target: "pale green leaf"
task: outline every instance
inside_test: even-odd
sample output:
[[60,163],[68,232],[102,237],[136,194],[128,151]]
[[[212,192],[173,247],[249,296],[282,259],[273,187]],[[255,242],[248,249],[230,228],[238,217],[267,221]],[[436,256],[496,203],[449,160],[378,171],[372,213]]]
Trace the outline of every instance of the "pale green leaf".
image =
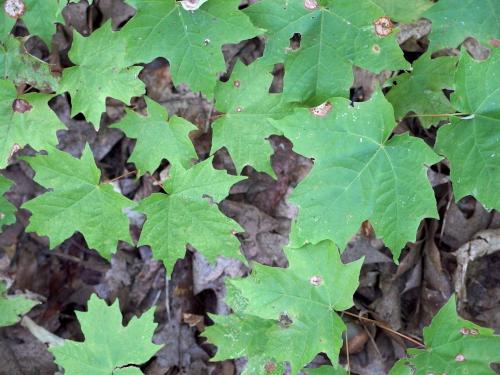
[[343,249],[349,240],[358,230],[363,221],[370,220],[378,237],[382,238],[397,260],[401,249],[409,241],[415,240],[417,227],[423,218],[437,217],[436,204],[433,191],[427,178],[427,167],[439,161],[439,157],[420,139],[412,137],[407,134],[390,137],[395,124],[392,106],[387,102],[380,91],[376,91],[370,101],[351,105],[347,99],[335,98],[331,100],[332,110],[325,116],[318,116],[308,109],[297,110],[294,115],[275,121],[275,125],[293,142],[295,151],[315,160],[314,168],[292,193],[290,200],[299,206],[299,213],[291,239],[293,245],[298,247],[307,242],[316,243],[325,239],[332,239]]
[[7,291],[6,287],[4,283],[0,281],[0,327],[8,326],[16,323],[20,320],[21,316],[25,314],[33,308],[38,302],[26,298],[22,296],[15,296],[7,295]]
[[154,316],[154,307],[147,311],[139,318],[133,317],[126,327],[121,324],[123,320],[118,301],[109,307],[104,300],[99,299],[96,295],[92,295],[88,303],[88,312],[76,312],[83,333],[86,341],[80,342],[66,340],[63,346],[49,348],[50,352],[55,356],[55,362],[64,368],[66,375],[81,375],[140,374],[140,370],[119,370],[124,366],[145,364],[161,347],[151,342],[156,326],[153,320]]
[[142,230],[138,246],[150,245],[156,259],[162,260],[169,273],[173,272],[173,267],[177,259],[183,258],[188,244],[192,246],[212,262],[220,255],[244,260],[239,250],[239,242],[235,235],[236,231],[241,231],[240,225],[223,215],[213,201],[218,202],[227,195],[231,186],[244,178],[228,175],[226,171],[216,170],[212,167],[212,157],[186,170],[179,166],[172,166],[170,178],[165,182],[164,187],[167,194],[155,193],[140,202],[137,211],[144,213],[147,218]]
[[11,188],[12,182],[6,178],[0,175],[0,234],[3,226],[11,224],[16,221],[15,214],[16,209],[14,205],[8,201],[4,194]]
[[426,53],[413,63],[413,69],[411,73],[404,73],[390,80],[395,82],[395,86],[390,90],[386,96],[387,100],[393,105],[396,119],[400,121],[407,113],[411,112],[428,116],[419,117],[420,122],[426,128],[443,120],[449,118],[446,116],[434,116],[432,115],[453,113],[454,109],[447,97],[443,93],[442,89],[453,89],[454,85],[454,76],[455,68],[458,58],[453,56],[449,56],[432,59],[430,53]]
[[183,83],[188,85],[192,91],[201,91],[211,99],[220,72],[225,72],[225,64],[221,49],[222,45],[230,43],[237,43],[242,40],[249,39],[261,33],[238,8],[240,0],[208,1],[194,12],[185,10],[180,3],[174,0],[151,0],[147,1],[133,0],[126,1],[137,9],[137,13],[122,29],[122,35],[127,41],[127,58],[130,63],[148,62],[157,57],[163,57],[169,60],[173,80],[176,85]]
[[[281,61],[285,63],[284,96],[289,100],[318,104],[332,96],[348,96],[353,79],[352,64],[376,72],[387,69],[394,70],[406,68],[410,65],[405,60],[393,33],[383,37],[378,36],[375,32],[374,24],[380,17],[387,16],[384,10],[373,1],[325,0],[315,9],[309,9],[304,6],[304,0],[261,0],[245,10],[255,25],[267,30],[267,41],[264,58],[273,63]],[[296,32],[301,35],[300,48],[293,50],[289,47],[289,40]]]
[[445,48],[454,48],[459,46],[467,37],[473,37],[483,44],[490,45],[491,40],[495,38],[500,38],[500,1],[496,0],[440,0],[424,13],[423,17],[427,18],[432,21],[432,30],[429,36],[430,42],[429,50],[434,51]]
[[48,155],[39,155],[35,157],[24,158],[35,171],[35,181],[46,188],[51,190],[25,203],[22,207],[33,212],[27,230],[49,238],[51,248],[57,246],[78,231],[83,234],[89,247],[95,249],[105,258],[110,258],[115,251],[119,240],[131,242],[128,219],[122,210],[135,204],[119,193],[115,192],[111,184],[99,183],[100,173],[95,164],[91,150],[87,145],[80,159],[75,158],[69,154],[55,149],[50,149]]
[[10,36],[5,40],[5,44],[0,42],[0,78],[9,80],[13,82],[17,85],[23,84],[27,84],[40,90],[53,91],[57,89],[58,83],[56,78],[51,73],[49,65],[43,61],[31,55],[26,51],[23,40]]
[[490,375],[497,374],[490,367],[491,362],[500,362],[500,336],[493,334],[494,330],[481,327],[469,321],[460,318],[456,311],[455,297],[453,295],[443,308],[435,316],[430,326],[424,328],[425,349],[408,349],[408,357],[400,360],[391,371],[389,375],[417,375],[440,374],[467,375],[471,374]]
[[250,165],[257,170],[274,175],[270,161],[270,157],[273,151],[267,137],[278,132],[269,121],[270,118],[279,119],[291,113],[293,106],[284,102],[282,94],[268,93],[273,78],[268,67],[259,60],[246,67],[241,61],[236,64],[230,78],[227,82],[220,82],[216,88],[215,93],[216,109],[224,114],[213,123],[213,134],[212,147],[213,151],[226,147],[239,173],[244,166]]
[[294,375],[320,352],[326,353],[333,362],[337,361],[342,342],[342,332],[347,328],[336,312],[350,308],[353,304],[353,295],[358,286],[359,274],[363,259],[346,265],[342,263],[338,249],[328,240],[315,245],[307,245],[300,249],[288,249],[286,253],[289,261],[289,267],[285,269],[255,264],[252,273],[248,278],[237,280],[228,280],[230,293],[226,301],[236,314],[223,317],[212,317],[216,324],[207,328],[203,335],[219,348],[215,360],[248,357],[247,374],[263,374],[270,361],[276,366],[289,362]]
[[450,163],[451,175],[455,199],[458,200],[467,195],[473,195],[487,207],[500,209],[500,199],[498,194],[500,187],[500,48],[493,48],[490,58],[485,61],[475,61],[466,53],[462,54],[456,76],[456,90],[451,99],[456,110],[469,115],[451,117],[451,125],[444,126],[439,129],[436,146],[436,150],[447,157]]
[[[18,97],[15,86],[9,81],[0,79],[0,168],[6,167],[13,151],[28,144],[36,150],[46,149],[58,143],[56,134],[57,130],[64,128],[64,126],[53,111],[49,108],[48,102],[53,96],[39,93],[29,93]],[[18,109],[14,112],[14,106]]]
[[144,93],[144,84],[137,77],[142,68],[137,66],[131,67],[125,61],[125,54],[126,50],[124,40],[117,36],[118,32],[112,32],[110,21],[93,33],[88,37],[84,37],[75,32],[73,36],[73,41],[69,56],[71,60],[76,66],[64,69],[60,84],[60,92],[68,91],[71,95],[72,115],[83,113],[88,120],[98,129],[100,122],[101,115],[105,110],[105,101],[108,96],[128,103],[133,96],[138,96]]
[[135,164],[140,174],[147,172],[153,173],[158,167],[162,159],[166,159],[172,164],[180,165],[186,168],[192,165],[193,159],[198,159],[193,145],[189,137],[189,132],[197,128],[194,125],[180,117],[174,116],[168,120],[168,113],[164,107],[150,99],[146,97],[147,109],[147,115],[143,116],[131,110],[127,110],[127,115],[120,121],[111,127],[122,129],[129,138],[137,139],[137,141],[129,161]]

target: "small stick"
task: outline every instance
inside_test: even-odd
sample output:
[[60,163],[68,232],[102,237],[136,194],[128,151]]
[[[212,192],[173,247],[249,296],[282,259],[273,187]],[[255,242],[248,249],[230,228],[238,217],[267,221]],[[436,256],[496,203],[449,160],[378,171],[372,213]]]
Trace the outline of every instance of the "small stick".
[[405,339],[410,342],[420,347],[425,347],[425,345],[421,342],[413,338],[403,334],[383,324],[382,323],[372,319],[363,317],[359,315],[345,311],[343,313],[349,316],[372,323],[379,327]]
[[459,113],[452,113],[434,114],[425,114],[415,115],[411,115],[405,116],[408,118],[428,117],[437,117],[456,116],[469,116],[473,114],[467,113],[463,113],[457,112]]

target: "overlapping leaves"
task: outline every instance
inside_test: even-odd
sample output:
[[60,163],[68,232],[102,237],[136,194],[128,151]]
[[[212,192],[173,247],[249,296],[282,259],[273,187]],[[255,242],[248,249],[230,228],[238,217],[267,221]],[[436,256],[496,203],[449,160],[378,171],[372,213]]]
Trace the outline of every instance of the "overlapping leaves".
[[221,255],[244,260],[239,251],[239,242],[235,235],[241,229],[237,223],[226,217],[220,212],[216,204],[227,196],[230,186],[244,178],[228,175],[225,171],[215,170],[212,166],[212,158],[198,164],[187,170],[179,166],[174,166],[170,172],[170,177],[164,184],[164,189],[167,194],[155,193],[141,201],[137,207],[137,211],[144,213],[147,219],[143,227],[138,245],[150,245],[156,259],[162,260],[170,274],[173,270],[173,266],[177,259],[183,258],[188,244],[198,250],[210,261],[214,261],[217,256]]
[[323,116],[307,109],[299,109],[293,115],[273,123],[293,142],[295,151],[305,156],[314,158],[315,164],[311,172],[291,195],[290,200],[298,205],[300,209],[291,240],[293,245],[298,247],[310,241],[316,243],[325,239],[332,239],[342,248],[357,231],[364,220],[370,220],[377,234],[392,251],[396,259],[406,242],[414,240],[417,227],[424,217],[437,217],[435,198],[427,177],[427,167],[439,161],[439,157],[420,139],[407,135],[391,136],[395,123],[392,107],[387,101],[379,90],[370,101],[351,106],[348,100],[341,98],[331,99],[331,111]]
[[407,375],[448,374],[465,375],[470,374],[493,375],[497,373],[489,366],[493,362],[500,362],[500,353],[498,349],[500,345],[500,336],[494,335],[492,329],[484,328],[460,318],[457,314],[455,300],[453,296],[433,319],[432,324],[424,329],[425,349],[408,349],[408,357],[400,360],[391,371],[389,375]]
[[273,174],[270,161],[270,157],[273,150],[266,138],[271,135],[280,132],[270,123],[269,119],[279,119],[291,113],[293,106],[285,102],[282,94],[268,93],[272,80],[272,76],[268,67],[259,60],[248,66],[238,62],[232,72],[230,80],[226,82],[220,82],[217,86],[215,92],[216,109],[223,113],[213,124],[213,135],[212,148],[213,152],[225,146],[229,152],[238,172],[246,165],[252,165],[255,169]]
[[402,74],[393,79],[395,85],[386,96],[387,99],[394,107],[396,119],[401,120],[407,113],[412,112],[423,115],[419,118],[424,127],[428,127],[433,124],[437,123],[441,120],[447,119],[447,114],[455,112],[450,102],[443,92],[444,89],[453,89],[454,85],[454,78],[455,66],[458,60],[455,56],[449,56],[432,59],[430,53],[423,55],[413,63],[413,71]]
[[48,102],[53,96],[39,93],[31,93],[23,95],[18,95],[15,87],[10,81],[4,80],[0,80],[0,132],[2,135],[0,139],[0,168],[4,168],[8,163],[13,153],[20,148],[28,144],[33,148],[37,150],[42,150],[57,145],[57,140],[56,133],[58,129],[64,128],[64,126],[59,120],[54,112],[49,108]]
[[169,60],[172,77],[175,84],[187,84],[192,91],[201,91],[209,97],[213,97],[213,93],[219,74],[225,71],[225,64],[221,50],[222,44],[237,43],[242,40],[249,39],[261,33],[239,9],[240,0],[208,1],[195,11],[189,11],[184,9],[180,2],[173,0],[129,0],[126,2],[137,9],[137,14],[126,24],[121,33],[127,44],[127,60],[130,64],[137,63],[146,63],[157,57],[163,57]]
[[[264,57],[273,63],[281,61],[285,62],[284,96],[291,101],[306,101],[316,105],[333,96],[347,96],[349,88],[353,82],[352,65],[356,65],[378,73],[384,69],[393,70],[407,68],[408,64],[404,58],[388,23],[383,36],[376,34],[375,23],[388,15],[384,9],[373,1],[330,0],[318,1],[288,0],[261,0],[245,10],[255,25],[265,29],[267,38]],[[289,47],[291,37],[296,33],[300,34],[300,47],[295,50]]]
[[38,35],[50,48],[52,36],[56,32],[55,22],[64,23],[62,16],[62,10],[67,3],[67,0],[27,0],[17,1],[7,0],[2,2],[2,8],[0,11],[0,42],[4,41],[12,29],[18,18],[21,18],[27,27],[31,35]]
[[43,61],[30,54],[26,51],[24,40],[10,36],[4,42],[0,42],[0,79],[8,79],[17,85],[26,84],[41,90],[54,91],[58,84],[56,78],[52,76],[49,65]]
[[189,138],[189,132],[197,128],[194,125],[179,117],[175,116],[168,120],[167,110],[157,103],[150,99],[146,98],[148,115],[143,116],[131,110],[127,110],[127,114],[119,123],[112,126],[123,130],[128,137],[137,139],[137,141],[129,161],[134,163],[140,173],[148,172],[152,173],[159,166],[162,159],[166,159],[172,164],[188,168],[196,157],[196,153],[192,144]]
[[101,114],[105,111],[105,101],[108,96],[128,103],[132,96],[142,95],[145,91],[143,83],[137,78],[141,67],[131,67],[125,60],[126,49],[124,40],[119,37],[118,33],[111,31],[111,23],[108,22],[86,38],[74,32],[72,46],[68,56],[76,66],[64,69],[60,85],[60,92],[68,91],[71,95],[72,115],[83,113],[88,121],[98,128],[100,123]]
[[248,361],[244,374],[262,374],[282,367],[284,362],[288,362],[294,375],[320,352],[326,353],[335,364],[342,344],[342,333],[345,329],[345,324],[335,311],[345,310],[353,305],[352,295],[357,288],[362,260],[347,264],[341,263],[339,251],[329,240],[315,245],[308,245],[300,249],[290,249],[286,252],[289,262],[289,267],[285,269],[254,264],[252,275],[244,279],[227,281],[231,292],[226,301],[235,313],[228,316],[211,316],[216,323],[204,332],[205,336],[219,348],[214,360],[222,360],[230,358],[247,357]]
[[496,0],[440,0],[422,15],[432,21],[432,30],[429,37],[430,41],[430,50],[434,51],[445,48],[456,48],[467,38],[472,37],[486,45],[490,45],[493,39],[500,39],[500,2]]
[[456,76],[456,90],[451,97],[452,103],[456,110],[464,115],[451,116],[451,125],[445,126],[439,130],[436,147],[437,151],[446,156],[450,162],[451,176],[456,200],[470,194],[474,196],[489,208],[500,209],[500,200],[498,194],[500,187],[500,88],[499,84],[500,76],[500,48],[493,48],[490,57],[485,61],[478,61],[473,59],[466,53],[462,54]]
[[103,257],[110,258],[115,251],[119,240],[131,242],[128,218],[123,212],[125,208],[133,206],[133,202],[114,190],[111,184],[100,184],[100,173],[95,164],[91,150],[88,146],[84,149],[81,159],[74,158],[69,154],[53,148],[49,150],[48,155],[40,155],[25,159],[35,171],[35,181],[46,188],[52,190],[25,203],[23,207],[33,212],[27,230],[49,237],[51,249],[58,245],[78,231],[83,234],[89,247],[97,250]]

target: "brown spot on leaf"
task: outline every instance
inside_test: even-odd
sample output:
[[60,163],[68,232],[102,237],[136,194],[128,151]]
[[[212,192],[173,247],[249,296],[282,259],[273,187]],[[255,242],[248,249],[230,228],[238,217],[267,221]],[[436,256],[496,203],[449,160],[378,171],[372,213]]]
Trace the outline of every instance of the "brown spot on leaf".
[[330,111],[332,110],[333,106],[330,102],[325,102],[323,103],[310,109],[310,112],[314,115],[320,117],[324,117],[329,114]]
[[233,83],[234,87],[239,88],[241,84],[239,80],[235,80]]
[[277,366],[274,362],[270,361],[266,363],[264,367],[266,373],[271,373],[275,371],[277,367]]
[[12,107],[13,111],[19,113],[24,113],[29,111],[32,109],[32,105],[30,103],[23,99],[15,99],[13,102]]
[[321,276],[315,275],[309,279],[309,281],[312,285],[317,286],[321,285],[323,282],[323,280]]
[[374,44],[372,47],[372,50],[373,52],[378,54],[379,52],[380,54],[381,49],[379,45],[378,44]]
[[203,40],[205,41],[202,43],[206,46],[208,46],[210,44],[210,40],[211,39],[207,38]]
[[7,15],[12,18],[16,18],[22,17],[25,12],[25,7],[26,9],[24,2],[21,0],[6,0],[4,4],[4,10]]
[[304,7],[309,10],[314,10],[319,8],[319,4],[318,4],[317,0],[304,0]]
[[279,317],[279,321],[278,322],[280,327],[284,329],[288,328],[293,324],[293,320],[291,319],[287,313],[281,313]]
[[384,16],[379,18],[374,22],[374,30],[377,35],[383,37],[388,36],[392,31],[394,27],[393,23],[392,22],[389,17]]

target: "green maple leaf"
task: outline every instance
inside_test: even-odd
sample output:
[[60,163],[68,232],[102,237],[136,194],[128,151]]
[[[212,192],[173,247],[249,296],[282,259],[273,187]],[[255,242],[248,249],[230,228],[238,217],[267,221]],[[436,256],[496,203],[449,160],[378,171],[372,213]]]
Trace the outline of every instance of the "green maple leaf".
[[128,219],[122,210],[135,204],[119,193],[115,192],[111,184],[99,184],[100,173],[95,164],[91,150],[87,145],[80,159],[75,158],[69,154],[55,149],[50,149],[48,155],[42,155],[24,158],[36,172],[34,179],[37,183],[51,190],[25,203],[22,207],[30,210],[32,214],[27,230],[49,238],[51,248],[58,245],[78,231],[83,234],[89,247],[95,249],[106,258],[110,258],[116,247],[119,240],[131,242]]
[[427,178],[427,167],[439,161],[439,157],[420,139],[405,135],[390,137],[395,124],[392,106],[386,100],[378,89],[370,101],[351,106],[348,100],[341,98],[331,99],[332,110],[326,115],[320,116],[307,109],[296,110],[295,114],[273,122],[293,142],[295,151],[315,160],[314,168],[292,193],[290,200],[301,208],[291,238],[293,245],[298,247],[309,241],[315,243],[325,239],[333,239],[342,249],[357,231],[364,220],[370,220],[377,234],[391,250],[397,261],[401,248],[409,241],[414,240],[417,227],[423,218],[437,216],[434,194]]
[[407,23],[413,22],[417,20],[421,17],[422,13],[435,4],[432,0],[412,0],[410,3],[406,0],[371,0],[383,9],[388,16],[389,14],[391,18],[398,22]]
[[3,226],[8,225],[14,223],[16,219],[15,216],[16,209],[14,205],[8,201],[4,195],[10,188],[12,186],[12,182],[4,177],[0,175],[0,234]]
[[285,269],[255,264],[252,273],[248,278],[237,280],[228,280],[229,295],[226,301],[236,314],[228,316],[210,316],[216,322],[202,334],[218,347],[218,352],[213,360],[217,361],[231,358],[248,357],[247,374],[262,374],[269,363],[275,363],[275,367],[285,362],[289,362],[294,375],[320,352],[326,353],[333,362],[337,360],[339,351],[342,345],[342,332],[347,328],[335,311],[342,311],[354,305],[352,297],[358,285],[359,274],[363,259],[347,264],[342,263],[338,249],[329,241],[324,241],[316,245],[308,245],[299,249],[290,249],[286,252],[289,262],[289,267]]
[[151,342],[156,326],[154,322],[154,307],[147,311],[139,318],[134,318],[124,327],[118,301],[110,306],[93,294],[88,303],[88,312],[76,312],[83,333],[86,341],[80,342],[66,340],[62,346],[53,347],[48,350],[55,356],[55,362],[64,368],[66,374],[79,375],[140,374],[141,372],[125,366],[142,364],[147,362],[161,347]]
[[60,84],[60,92],[68,91],[71,95],[72,115],[83,113],[88,121],[92,122],[95,128],[99,127],[101,115],[105,110],[105,101],[108,96],[128,103],[132,96],[141,96],[144,92],[144,84],[137,77],[142,67],[130,67],[125,61],[125,55],[126,49],[124,40],[111,30],[111,23],[108,22],[93,33],[88,37],[84,37],[74,32],[72,47],[69,53],[70,60],[77,66],[64,69]]
[[272,148],[266,138],[280,132],[269,122],[270,118],[279,119],[292,112],[292,105],[284,102],[282,94],[268,93],[273,78],[268,67],[259,60],[246,67],[241,61],[235,65],[229,81],[218,83],[215,92],[216,107],[218,111],[225,113],[213,123],[213,130],[212,151],[226,146],[239,173],[245,165],[251,165],[256,169],[274,175],[269,158],[273,152]]
[[5,44],[0,42],[0,79],[7,79],[13,81],[16,85],[27,84],[40,90],[55,91],[58,84],[56,78],[51,73],[49,65],[43,61],[28,53],[25,48],[23,40],[10,36],[5,40]]
[[24,23],[27,27],[31,35],[38,35],[50,48],[51,44],[52,35],[56,32],[55,23],[65,23],[62,15],[62,11],[67,2],[62,0],[23,0],[25,8],[20,17],[13,17],[13,14],[9,15],[6,11],[7,5],[5,4],[13,1],[7,0],[2,2],[2,8],[0,11],[0,42],[4,40],[13,28],[17,18],[21,18]]
[[22,296],[11,296],[7,295],[7,289],[5,284],[0,281],[0,327],[12,325],[16,323],[20,320],[20,316],[24,315],[34,307],[38,302],[26,298]]
[[13,151],[28,144],[36,150],[40,150],[45,149],[58,143],[56,133],[57,130],[64,128],[57,116],[48,105],[48,101],[54,96],[45,94],[33,93],[18,96],[15,86],[9,81],[5,80],[0,80],[0,132],[2,136],[0,139],[0,168],[6,167]]
[[[454,113],[454,109],[447,97],[443,93],[442,89],[453,89],[454,85],[454,76],[455,68],[458,58],[454,56],[431,59],[430,53],[426,53],[413,63],[413,69],[411,73],[404,73],[392,79],[396,84],[389,92],[386,96],[387,100],[393,105],[395,113],[396,119],[401,120],[408,112],[425,115]],[[447,118],[447,115],[439,117],[431,116],[423,116],[419,118],[423,126],[427,128],[436,123]]]
[[129,161],[134,163],[140,173],[148,172],[152,173],[160,164],[162,159],[166,159],[172,164],[177,164],[187,168],[192,165],[192,160],[197,158],[194,147],[189,138],[189,132],[197,128],[194,125],[180,117],[174,116],[170,119],[166,110],[163,106],[146,97],[148,115],[143,116],[131,110],[127,110],[127,115],[119,122],[111,127],[122,129],[128,137],[137,139],[137,141]]
[[456,201],[467,195],[473,195],[487,207],[500,209],[500,200],[498,196],[500,184],[500,89],[498,84],[500,77],[500,48],[493,48],[489,59],[485,61],[475,61],[466,53],[462,54],[456,76],[456,90],[451,99],[453,105],[460,112],[471,115],[463,117],[451,116],[451,125],[440,128],[437,139],[436,150],[447,157],[450,163],[451,175]]
[[221,48],[223,44],[237,43],[245,39],[249,39],[261,33],[242,12],[238,10],[240,0],[210,1],[205,3],[195,11],[188,11],[183,8],[180,2],[173,0],[128,0],[128,3],[137,9],[137,14],[123,27],[122,34],[127,41],[127,58],[130,63],[148,62],[157,57],[163,57],[169,60],[172,77],[175,84],[187,83],[192,91],[201,91],[209,97],[213,97],[213,91],[220,73],[226,70]]
[[432,30],[429,36],[430,42],[429,50],[434,51],[445,48],[454,48],[459,46],[467,37],[474,37],[480,42],[489,45],[492,39],[496,38],[500,38],[500,3],[496,0],[440,0],[422,15],[432,21]]
[[[374,24],[380,17],[388,16],[382,8],[372,1],[333,0],[313,1],[308,2],[318,4],[315,9],[308,9],[304,4],[304,0],[262,0],[244,10],[256,25],[267,30],[267,41],[264,58],[273,63],[281,61],[285,63],[284,94],[288,101],[306,102],[316,105],[333,96],[348,96],[349,89],[353,81],[352,64],[376,72],[387,69],[394,70],[406,68],[410,65],[405,60],[393,33],[383,37],[376,34]],[[300,48],[292,51],[289,47],[289,40],[295,32],[301,34]]]
[[233,232],[242,230],[239,225],[222,214],[214,203],[209,202],[208,196],[217,203],[223,199],[228,193],[231,186],[244,178],[228,175],[225,171],[215,170],[212,166],[212,157],[186,170],[179,166],[172,166],[171,175],[163,186],[167,194],[155,193],[140,202],[137,211],[144,213],[147,218],[142,230],[138,246],[147,245],[151,246],[155,258],[163,261],[167,270],[171,273],[176,260],[184,257],[187,243],[191,245],[199,251],[211,262],[221,255],[244,260],[239,251],[239,242]]
[[460,318],[456,311],[455,297],[453,295],[446,304],[433,319],[431,325],[424,329],[425,349],[408,349],[409,357],[399,360],[391,371],[389,375],[424,375],[432,373],[439,374],[466,375],[470,374],[493,375],[497,373],[490,368],[491,362],[500,362],[500,336],[494,334],[492,329],[481,327],[469,321]]

